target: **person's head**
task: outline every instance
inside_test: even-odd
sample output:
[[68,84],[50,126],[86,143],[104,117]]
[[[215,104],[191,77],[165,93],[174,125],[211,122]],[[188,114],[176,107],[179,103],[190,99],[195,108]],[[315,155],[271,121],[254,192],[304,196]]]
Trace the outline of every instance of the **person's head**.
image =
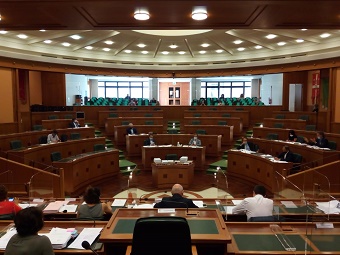
[[295,135],[295,131],[294,130],[290,130],[289,133],[289,135]]
[[88,204],[96,204],[100,203],[100,191],[99,189],[95,187],[89,186],[86,190],[84,196],[84,201]]
[[0,202],[6,200],[7,198],[8,191],[6,187],[4,185],[0,185]]
[[57,130],[54,129],[52,132],[52,136],[54,137],[58,134]]
[[129,123],[129,127],[132,128],[133,127],[133,123]]
[[317,137],[322,139],[326,137],[325,136],[324,132],[320,131],[317,132]]
[[196,132],[194,135],[194,136],[195,141],[198,137],[198,134]]
[[153,139],[153,134],[151,134],[153,133],[149,134],[149,139]]
[[289,152],[290,150],[289,146],[286,145],[282,147],[282,151],[285,152]]
[[183,195],[184,192],[183,187],[183,186],[179,184],[175,184],[175,186],[174,184],[171,191],[172,195],[177,194]]
[[255,195],[259,194],[263,196],[266,196],[266,190],[264,186],[260,185],[256,185],[253,190],[253,194]]
[[248,141],[246,137],[243,137],[242,140],[243,143],[247,143],[247,141]]
[[78,119],[74,118],[73,117],[72,122],[77,122],[77,120]]
[[15,215],[14,220],[15,226],[19,236],[23,237],[37,234],[39,230],[41,230],[44,224],[43,218],[43,214],[42,210],[37,207],[29,207],[22,210],[21,210]]

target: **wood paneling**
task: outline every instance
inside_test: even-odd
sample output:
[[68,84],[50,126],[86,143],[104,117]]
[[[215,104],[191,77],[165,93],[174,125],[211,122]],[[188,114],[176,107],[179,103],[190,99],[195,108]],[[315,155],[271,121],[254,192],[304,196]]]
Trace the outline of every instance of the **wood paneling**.
[[42,72],[41,74],[42,92],[42,101],[43,105],[52,106],[65,106],[66,104],[66,92],[65,73],[63,72],[59,73],[49,72]]

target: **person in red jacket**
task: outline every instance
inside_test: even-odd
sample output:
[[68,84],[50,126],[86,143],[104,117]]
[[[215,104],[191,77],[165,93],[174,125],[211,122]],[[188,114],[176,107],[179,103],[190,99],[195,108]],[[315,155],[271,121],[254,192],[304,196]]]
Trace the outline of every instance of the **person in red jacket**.
[[9,201],[7,196],[8,192],[7,188],[3,185],[0,185],[0,215],[14,215],[21,210],[21,206],[20,208],[15,202]]

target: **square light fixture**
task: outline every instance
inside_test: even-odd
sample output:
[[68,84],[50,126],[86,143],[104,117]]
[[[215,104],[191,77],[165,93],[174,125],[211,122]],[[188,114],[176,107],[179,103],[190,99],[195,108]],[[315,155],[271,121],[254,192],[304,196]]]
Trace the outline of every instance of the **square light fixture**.
[[194,7],[193,11],[192,12],[192,19],[197,20],[203,20],[207,19],[208,15],[207,12],[206,7],[202,6],[197,6],[199,7]]
[[138,8],[134,13],[134,18],[137,20],[148,20],[150,17],[149,12],[147,10],[140,8]]

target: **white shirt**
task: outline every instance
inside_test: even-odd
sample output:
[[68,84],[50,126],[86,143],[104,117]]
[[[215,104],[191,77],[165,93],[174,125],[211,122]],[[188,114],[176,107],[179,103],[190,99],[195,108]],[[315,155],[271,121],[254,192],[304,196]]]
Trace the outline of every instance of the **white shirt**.
[[50,133],[47,138],[47,143],[54,143],[59,141],[59,138],[57,134],[53,137],[52,133],[51,135]]
[[273,200],[266,198],[259,194],[258,194],[253,197],[249,197],[244,199],[241,203],[233,208],[232,211],[233,214],[246,214],[247,216],[247,220],[248,220],[252,217],[268,216],[272,216],[273,210]]

